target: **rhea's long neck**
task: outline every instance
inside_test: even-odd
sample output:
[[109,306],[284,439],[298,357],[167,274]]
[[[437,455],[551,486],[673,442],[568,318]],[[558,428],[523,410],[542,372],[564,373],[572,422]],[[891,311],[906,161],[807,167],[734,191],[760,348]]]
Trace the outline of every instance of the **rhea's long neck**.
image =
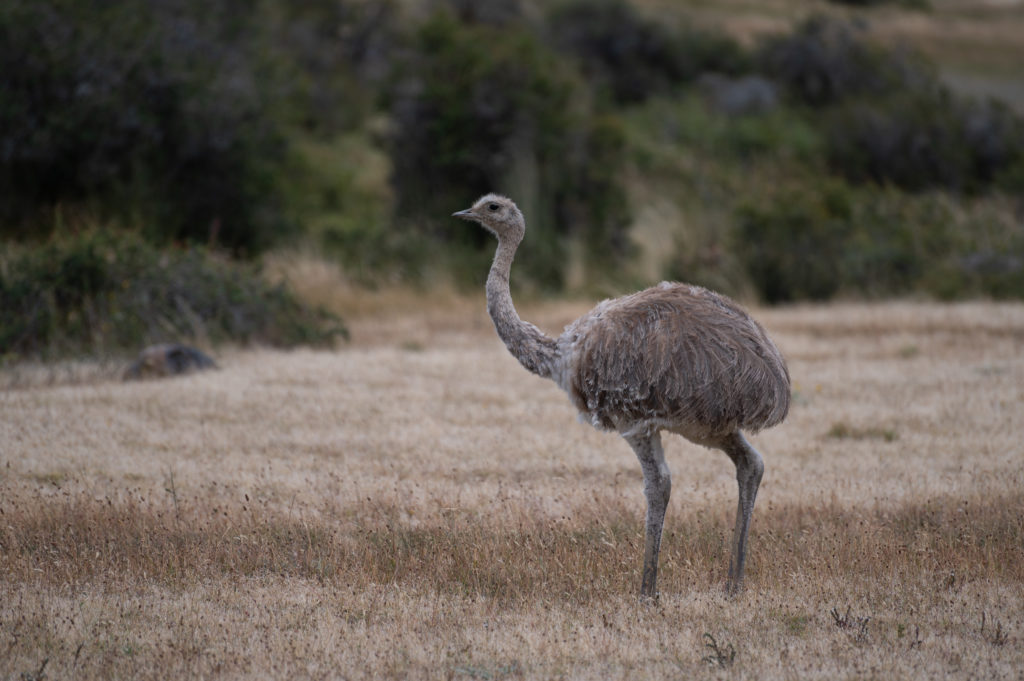
[[513,304],[510,291],[510,269],[519,242],[499,238],[498,247],[486,283],[487,306],[496,330],[510,352],[528,370],[543,377],[552,377],[557,359],[557,348],[555,340],[547,336],[535,326],[521,320]]

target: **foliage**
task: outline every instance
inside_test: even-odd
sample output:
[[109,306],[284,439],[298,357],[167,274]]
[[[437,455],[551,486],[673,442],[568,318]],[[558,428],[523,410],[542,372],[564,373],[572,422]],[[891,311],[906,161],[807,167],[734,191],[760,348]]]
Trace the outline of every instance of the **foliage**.
[[552,13],[548,25],[549,40],[560,50],[575,57],[583,74],[600,95],[619,105],[641,101],[653,95],[671,92],[705,72],[737,73],[746,70],[749,62],[739,45],[723,33],[689,28],[674,31],[666,25],[640,15],[633,5],[622,0],[577,0],[557,7]]
[[904,93],[880,100],[854,102],[837,109],[826,118],[827,153],[830,166],[838,173],[854,181],[872,181],[879,184],[892,183],[912,191],[938,187],[959,192],[977,192],[991,186],[994,179],[1024,160],[1024,123],[1004,106],[991,102],[958,101],[944,90],[931,93]]
[[767,301],[774,303],[802,299],[820,300],[829,298],[839,289],[839,278],[835,276],[835,265],[841,257],[843,244],[849,236],[849,221],[851,207],[843,186],[834,182],[828,182],[812,191],[800,185],[784,190],[771,203],[749,202],[740,205],[738,221],[738,250],[756,287]]
[[[636,123],[638,134],[650,139],[658,149],[665,150],[665,144],[670,144],[671,153],[676,155],[687,151],[721,159],[744,161],[770,157],[794,159],[804,166],[812,165],[822,153],[823,141],[817,127],[798,111],[784,108],[765,114],[746,116],[723,116],[714,111],[698,98],[692,96],[679,99],[653,99],[643,106],[633,109],[630,116]],[[644,153],[658,153],[657,150],[640,150]],[[636,146],[643,144],[644,140],[636,140]]]
[[296,240],[342,263],[347,276],[367,283],[444,272],[460,283],[480,281],[494,246],[485,233],[446,217],[488,190],[507,193],[521,205],[530,225],[515,280],[542,291],[648,284],[651,276],[692,278],[742,294],[754,288],[771,300],[925,292],[943,297],[1020,294],[1019,198],[1024,189],[1024,120],[1004,104],[968,100],[945,87],[932,63],[906,47],[890,48],[873,39],[869,24],[817,15],[748,49],[717,30],[626,0],[560,0],[539,6],[521,1],[433,0],[425,5],[361,0],[256,1],[11,0],[0,4],[0,238],[22,245],[60,239],[82,222],[116,225],[176,254],[183,244],[214,244],[243,259]]
[[390,56],[399,41],[396,5],[389,1],[362,2],[349,0],[306,0],[296,2],[265,3],[262,22],[270,25],[272,45],[261,48],[272,55],[277,68],[287,73],[287,82],[275,85],[287,96],[284,116],[290,125],[308,136],[325,139],[356,129],[374,110],[378,91],[387,77],[390,66]]
[[882,193],[854,188],[836,179],[822,179],[816,184],[808,181],[781,188],[765,201],[744,201],[737,210],[736,250],[763,299],[774,303],[805,299],[825,300],[841,292],[873,297],[923,292],[942,298],[981,294],[1000,298],[1024,296],[1024,228],[1011,219],[1002,219],[989,211],[963,211],[955,202],[936,194],[912,198],[892,189]]
[[189,339],[204,342],[228,341],[286,346],[301,344],[328,344],[346,332],[340,321],[324,312],[303,306],[285,288],[268,284],[253,265],[239,265],[201,248],[161,251],[132,234],[97,231],[55,239],[38,246],[20,248],[0,259],[0,307],[6,311],[0,326],[0,354],[1,358],[60,355],[85,350],[105,352],[134,351],[149,343]]
[[390,145],[398,217],[454,250],[480,274],[492,245],[479,230],[456,229],[438,221],[485,192],[496,190],[514,195],[529,219],[529,258],[523,258],[525,274],[543,286],[560,287],[568,236],[584,238],[599,249],[621,255],[627,218],[624,195],[616,181],[616,169],[623,164],[623,143],[614,118],[596,118],[585,108],[580,84],[556,55],[523,29],[482,25],[461,25],[449,14],[440,12],[424,24],[415,36],[414,59],[406,64],[390,101],[396,129]]
[[431,5],[436,8],[442,7],[454,14],[462,24],[480,24],[501,27],[517,24],[522,25],[527,20],[523,0],[489,0],[485,3],[478,0],[432,0]]
[[864,27],[815,15],[789,35],[768,41],[761,50],[764,69],[783,84],[793,101],[824,111],[817,119],[826,139],[825,152],[832,171],[854,182],[891,183],[911,191],[941,188],[961,192],[979,192],[991,187],[997,176],[1009,177],[1024,157],[1024,122],[1005,106],[995,102],[978,102],[953,96],[922,57],[905,50],[888,49],[869,43]]
[[348,275],[357,280],[369,283],[400,266],[407,268],[419,258],[415,249],[423,245],[415,239],[403,239],[402,234],[388,226],[388,212],[391,196],[388,186],[389,162],[383,151],[369,143],[362,133],[338,135],[298,135],[293,142],[289,173],[282,184],[291,209],[304,227],[307,239],[322,246],[325,256],[339,260]]
[[254,251],[267,247],[284,227],[276,190],[275,171],[284,143],[269,115],[261,59],[244,37],[257,30],[242,2],[223,0],[197,11],[189,1],[141,4],[127,1],[11,0],[0,7],[0,179],[0,228],[9,236],[37,236],[47,211],[56,205],[85,206],[98,214],[143,226],[148,235],[159,240],[215,241],[234,249]]
[[886,50],[865,40],[866,29],[864,25],[850,23],[815,14],[797,26],[792,33],[767,40],[758,53],[758,61],[765,72],[784,86],[793,101],[813,107],[823,107],[855,97],[871,97],[908,90],[922,90],[936,87],[936,80],[930,67],[918,56],[908,51]]

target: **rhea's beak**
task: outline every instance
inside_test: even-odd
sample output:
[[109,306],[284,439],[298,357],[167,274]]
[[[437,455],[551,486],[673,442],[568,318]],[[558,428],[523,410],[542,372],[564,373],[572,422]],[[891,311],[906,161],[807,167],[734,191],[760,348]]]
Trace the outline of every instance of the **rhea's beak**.
[[452,214],[452,217],[458,217],[464,219],[471,220],[475,217],[471,209],[466,209],[464,210],[458,211]]

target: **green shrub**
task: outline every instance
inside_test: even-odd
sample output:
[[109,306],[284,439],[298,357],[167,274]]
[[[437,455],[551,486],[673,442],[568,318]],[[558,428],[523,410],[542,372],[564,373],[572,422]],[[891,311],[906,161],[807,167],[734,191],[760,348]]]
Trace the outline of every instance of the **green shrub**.
[[751,160],[772,157],[794,159],[806,165],[813,165],[822,154],[823,144],[819,130],[802,112],[787,107],[766,113],[738,116],[721,115],[695,96],[676,99],[658,98],[634,109],[630,116],[634,129],[638,129],[647,137],[655,137],[659,145],[670,144],[680,147],[673,153],[697,152],[721,159]]
[[736,251],[760,295],[768,302],[828,299],[838,294],[874,298],[919,292],[946,299],[983,295],[1001,298],[1024,296],[1024,229],[1002,202],[958,201],[938,193],[913,195],[891,188],[885,190],[853,188],[836,179],[805,180],[757,202],[744,202],[737,208]]
[[941,267],[961,248],[954,215],[949,205],[933,196],[918,198],[890,190],[854,193],[847,237],[842,247],[842,255],[836,264],[836,275],[843,291],[864,297],[877,298],[927,290],[924,280],[932,272]]
[[129,225],[144,225],[148,236],[166,243],[173,240],[212,241],[239,251],[258,252],[279,237],[286,227],[274,181],[285,142],[270,113],[271,75],[254,42],[260,34],[259,23],[242,2],[220,0],[193,7],[191,2],[139,3],[128,0],[8,0],[0,4],[0,208],[0,228],[6,236],[38,236],[54,206],[80,207],[86,212]]
[[954,299],[980,295],[1000,299],[1024,299],[1024,223],[1005,200],[986,200],[964,205],[954,212],[950,238],[956,246],[932,260],[936,266],[929,267],[922,278],[922,289],[942,299]]
[[929,91],[938,86],[933,70],[919,55],[904,50],[888,50],[867,41],[865,26],[816,14],[798,25],[791,34],[771,38],[762,45],[758,55],[760,68],[784,87],[793,101],[814,107],[826,106],[854,97],[869,97],[908,91]]
[[824,300],[834,296],[842,283],[837,267],[850,234],[851,198],[844,183],[826,180],[819,185],[797,184],[783,189],[768,201],[744,202],[738,208],[736,232],[736,250],[756,288],[767,302],[774,303],[802,300]]
[[894,95],[885,99],[853,102],[838,108],[827,116],[824,123],[829,164],[834,171],[856,182],[871,181],[877,184],[891,183],[912,191],[941,188],[962,192],[979,192],[991,187],[994,180],[1024,158],[1024,123],[1007,108],[1001,105],[958,100],[945,90],[932,93],[910,93]]
[[[1010,192],[1014,191],[1010,179],[1014,173],[1024,169],[1024,119],[1002,102],[995,100],[982,101],[962,100],[957,105],[957,121],[962,131],[964,143],[970,150],[968,176],[977,188],[986,188],[992,185],[1003,186]],[[1016,189],[1024,189],[1023,183]]]
[[[928,279],[953,260],[966,247],[950,206],[932,197],[917,199],[895,190],[860,192],[837,180],[827,179],[816,182],[811,180],[782,190],[762,203],[742,203],[738,211],[737,250],[762,298],[772,303],[800,300],[826,300],[840,293],[872,298],[929,290]],[[974,291],[961,290],[958,295],[970,294]]]
[[782,84],[794,102],[822,110],[817,119],[825,144],[825,153],[829,167],[835,173],[855,183],[893,184],[911,192],[939,188],[962,192],[981,192],[1014,176],[1013,168],[1024,159],[1024,121],[1006,106],[993,102],[980,102],[957,97],[940,82],[932,66],[920,56],[905,50],[887,49],[869,42],[864,27],[818,16],[800,24],[792,34],[770,40],[760,50],[762,67]]
[[526,16],[523,5],[523,0],[488,0],[484,3],[480,0],[433,0],[431,4],[435,7],[443,7],[457,16],[460,22],[467,24],[480,24],[501,27],[524,23]]
[[6,312],[0,322],[0,358],[45,357],[81,352],[104,353],[137,350],[148,343],[189,340],[215,343],[224,341],[289,346],[299,344],[328,344],[346,332],[340,321],[323,311],[310,309],[297,301],[283,286],[269,285],[254,266],[239,264],[200,248],[160,251],[130,233],[90,232],[53,240],[40,246],[16,248],[0,260],[0,307]]
[[418,260],[417,247],[423,247],[415,235],[401,234],[390,225],[391,192],[388,185],[390,166],[387,155],[362,133],[333,136],[314,134],[298,136],[293,140],[289,174],[282,179],[283,191],[296,220],[302,223],[308,242],[322,247],[324,256],[339,261],[348,276],[366,283],[385,278],[398,268],[411,269]]
[[[626,153],[626,133],[622,121],[613,115],[593,117],[583,122],[584,127],[572,156],[564,166],[557,206],[558,223],[566,226],[566,234],[585,243],[584,254],[592,272],[621,263],[632,253],[627,231],[631,217],[620,178]],[[550,262],[551,267],[560,269],[565,267],[565,262]]]
[[578,0],[555,7],[549,18],[547,30],[550,42],[563,52],[574,56],[578,61],[580,70],[601,96],[617,104],[637,103],[654,95],[670,92],[695,79],[704,72],[738,73],[749,69],[748,58],[738,44],[723,33],[694,29],[673,30],[666,25],[640,15],[633,5],[623,0]]
[[524,247],[532,256],[522,259],[521,273],[543,288],[561,287],[568,239],[577,238],[602,254],[621,257],[628,216],[624,193],[616,179],[624,163],[624,142],[613,117],[595,118],[586,105],[586,95],[572,71],[525,29],[512,26],[463,25],[444,12],[433,15],[418,31],[410,60],[404,64],[391,100],[395,128],[390,147],[399,227],[441,248],[462,278],[476,280],[483,276],[494,245],[483,231],[455,224],[447,216],[489,190],[513,195],[529,221],[530,237]]
[[307,135],[328,138],[358,129],[367,117],[374,113],[379,92],[388,74],[391,58],[400,42],[397,4],[389,0],[367,2],[360,0],[304,0],[300,2],[281,1],[258,3],[255,9],[271,34],[260,49],[273,55],[272,62],[286,75],[275,85],[283,102],[281,116],[294,128]]

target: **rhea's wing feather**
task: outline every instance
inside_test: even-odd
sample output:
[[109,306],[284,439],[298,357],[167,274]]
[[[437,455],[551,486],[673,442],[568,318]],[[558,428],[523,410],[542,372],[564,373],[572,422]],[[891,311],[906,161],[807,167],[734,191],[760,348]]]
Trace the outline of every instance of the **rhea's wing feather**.
[[608,428],[648,421],[697,433],[720,433],[738,429],[758,430],[780,422],[788,410],[790,390],[788,373],[782,356],[759,324],[732,300],[698,287],[664,284],[617,300],[605,301],[567,330],[574,344],[569,391],[578,408],[589,415],[595,424]]

